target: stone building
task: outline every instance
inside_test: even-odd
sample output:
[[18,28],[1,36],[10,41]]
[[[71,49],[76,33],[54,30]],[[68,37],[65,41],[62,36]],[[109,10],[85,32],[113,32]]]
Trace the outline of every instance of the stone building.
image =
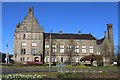
[[43,45],[44,39],[43,34],[44,36],[43,28],[41,28],[37,20],[34,16],[34,12],[33,8],[29,8],[28,13],[28,14],[24,19],[21,24],[19,23],[17,24],[14,36],[14,60],[17,61],[41,61],[39,62],[43,61]]
[[61,29],[59,33],[46,33],[44,32],[44,28],[40,26],[37,20],[34,15],[34,10],[33,8],[29,8],[28,10],[28,14],[21,23],[19,22],[16,26],[15,32],[14,35],[14,60],[20,62],[25,62],[29,61],[34,62],[43,62],[48,63],[49,61],[54,62],[65,62],[69,61],[78,63],[79,62],[80,64],[80,59],[85,56],[88,55],[94,54],[95,55],[103,55],[103,62],[111,63],[110,62],[114,59],[114,48],[113,37],[112,24],[107,24],[107,31],[103,34],[105,34],[103,38],[101,39],[97,39],[91,34],[82,34],[80,31],[76,34],[62,33],[62,31]]

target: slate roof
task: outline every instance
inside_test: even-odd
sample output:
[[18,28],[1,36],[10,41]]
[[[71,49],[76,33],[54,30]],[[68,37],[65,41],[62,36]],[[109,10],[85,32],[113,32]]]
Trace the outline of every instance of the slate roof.
[[105,38],[104,36],[104,38],[97,40],[97,45],[101,45],[101,44]]
[[[51,33],[51,39],[77,39],[90,40],[96,40],[96,38],[95,38],[90,34],[71,34],[61,33],[63,34],[55,33]],[[49,39],[50,37],[50,33],[45,33],[45,39]]]

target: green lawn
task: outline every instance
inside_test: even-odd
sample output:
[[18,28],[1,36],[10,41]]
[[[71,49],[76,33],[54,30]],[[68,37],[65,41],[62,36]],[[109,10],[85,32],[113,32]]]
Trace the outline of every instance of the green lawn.
[[[58,80],[67,80],[62,78],[69,78],[67,77],[71,78],[75,78],[73,77],[79,78],[118,78],[118,75],[120,75],[120,72],[118,72],[118,69],[120,69],[120,67],[114,66],[97,66],[99,67],[95,66],[84,66],[78,65],[80,66],[73,66],[69,65],[63,68],[65,68],[71,70],[71,69],[73,70],[77,69],[76,70],[80,69],[78,70],[91,70],[87,72],[65,72],[67,73],[63,72],[64,73],[56,72],[29,72],[19,73],[15,73],[19,75],[20,74],[27,76],[32,75],[41,75],[45,74],[50,78],[61,78]],[[2,66],[2,68],[41,68],[45,69],[46,67],[48,70],[48,66],[35,66],[31,65],[33,66]],[[12,74],[2,74],[2,76],[7,76]],[[102,72],[98,73],[100,72],[91,72],[94,71],[99,71],[97,70],[102,71]],[[107,70],[111,72],[104,72],[106,70]],[[53,67],[51,68],[58,68],[55,66]],[[85,79],[81,79],[83,80]]]
[[[116,69],[120,68],[120,67],[116,66],[86,66],[80,65],[76,66],[66,65],[68,66],[64,66],[63,68],[74,69],[74,68],[79,69]],[[42,65],[32,65],[28,66],[30,65],[25,66],[27,65],[23,65],[17,64],[19,65],[15,64],[17,65],[8,65],[10,66],[4,65],[0,66],[0,68],[41,68],[48,69],[49,67],[50,66]],[[56,68],[57,69],[59,67],[55,66],[50,67],[52,68]]]

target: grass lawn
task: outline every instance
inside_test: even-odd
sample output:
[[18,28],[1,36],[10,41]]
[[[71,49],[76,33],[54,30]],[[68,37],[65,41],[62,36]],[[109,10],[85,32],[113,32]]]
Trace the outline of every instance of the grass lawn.
[[[72,69],[95,69],[99,70],[97,69],[101,70],[105,70],[108,69],[106,70],[111,69],[118,69],[119,68],[120,70],[120,67],[116,66],[86,66],[80,65],[76,66],[66,65],[68,66],[64,66],[63,68]],[[15,64],[17,65],[7,65],[9,66],[5,65],[3,65],[1,66],[0,64],[0,68],[39,68],[48,69],[49,67],[50,66],[42,65],[29,65],[31,66],[27,65],[28,66],[24,65],[19,65]],[[57,69],[59,67],[57,66],[53,66],[51,67]]]
[[[60,78],[61,77],[64,77],[62,78],[71,77],[86,78],[118,78],[118,77],[120,74],[120,72],[118,72],[120,68],[120,67],[114,66],[84,66],[78,65],[80,66],[74,66],[68,65],[64,67],[65,69],[74,70],[81,70],[85,71],[83,70],[88,70],[88,72],[71,72],[73,73],[69,72],[65,73],[64,71],[63,73],[57,72],[30,72],[16,73],[17,74],[21,74],[26,76],[31,75],[36,75],[34,74],[38,75],[42,75],[45,74],[50,78],[58,78],[58,74]],[[6,68],[4,69],[9,68],[28,68],[32,69],[33,67],[33,69],[35,68],[42,69],[40,68],[44,69],[48,69],[50,67],[48,66],[42,66],[38,65],[40,66],[34,65],[30,66],[1,66],[1,68]],[[10,74],[2,74],[2,76],[6,76]],[[56,69],[59,67],[53,66],[52,68],[54,69],[55,67]],[[103,71],[101,72],[91,72],[93,71]],[[107,70],[108,70],[108,72],[104,72]],[[58,79],[61,80],[63,79]]]

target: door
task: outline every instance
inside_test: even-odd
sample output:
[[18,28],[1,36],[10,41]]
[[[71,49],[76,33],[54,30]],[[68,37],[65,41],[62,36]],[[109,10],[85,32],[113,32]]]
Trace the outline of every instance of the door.
[[39,62],[39,57],[35,57],[35,62]]

